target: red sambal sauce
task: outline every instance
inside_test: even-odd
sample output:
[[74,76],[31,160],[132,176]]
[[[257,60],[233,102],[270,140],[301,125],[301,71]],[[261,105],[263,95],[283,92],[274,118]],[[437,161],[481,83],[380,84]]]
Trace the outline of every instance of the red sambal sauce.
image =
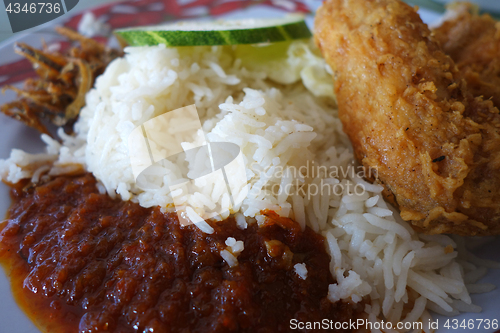
[[[0,260],[10,274],[14,294],[23,309],[43,331],[56,332],[282,332],[292,331],[289,320],[296,319],[302,322],[328,320],[345,322],[357,318],[361,306],[340,302],[333,304],[327,300],[328,285],[334,281],[329,271],[329,256],[325,251],[323,239],[308,228],[303,233],[296,223],[271,212],[265,212],[268,218],[260,228],[255,222],[245,230],[238,229],[233,218],[211,224],[216,231],[212,234],[205,234],[193,225],[182,227],[175,213],[161,213],[159,208],[144,208],[134,203],[115,200],[98,192],[94,176],[87,174],[79,177],[59,177],[45,184],[36,186],[15,186],[12,190],[13,203],[9,211],[9,218],[0,229]],[[237,258],[239,264],[232,268],[221,258],[220,251],[227,248],[225,241],[229,237],[244,241],[244,249]],[[306,280],[298,276],[293,267],[296,263],[304,263],[308,271]]]

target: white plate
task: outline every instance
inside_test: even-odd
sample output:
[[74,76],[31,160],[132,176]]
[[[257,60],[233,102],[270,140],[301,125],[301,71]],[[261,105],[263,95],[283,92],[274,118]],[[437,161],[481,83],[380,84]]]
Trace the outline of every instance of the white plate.
[[[22,149],[29,152],[41,152],[44,146],[37,132],[7,117],[0,115],[0,158],[7,158],[12,148]],[[10,289],[10,284],[3,270],[0,274],[0,332],[27,333],[40,333],[37,329],[19,308],[13,298]],[[463,320],[500,319],[500,288],[486,294],[472,295],[473,302],[483,308],[482,313],[472,314],[464,314],[451,318],[439,316],[434,316],[434,320],[438,320],[440,329],[436,332],[446,332],[444,325],[447,319],[457,319],[459,325]],[[34,46],[40,46],[42,37],[49,42],[55,38],[55,34],[51,30],[56,23],[52,22],[45,25],[35,33],[22,34],[8,40],[0,45],[0,65],[20,59],[13,51],[13,42],[22,41]],[[227,12],[221,17],[239,18],[250,17],[275,17],[283,14],[284,10],[279,8],[286,5],[276,1],[277,5],[273,8],[269,6],[253,6],[244,10],[238,9]],[[497,237],[494,241],[477,249],[473,252],[480,257],[497,260],[500,258],[500,238]],[[180,13],[194,16],[207,14],[207,6],[188,6],[197,2],[190,0],[178,0],[179,5],[186,7]],[[0,184],[0,215],[5,216],[10,200],[7,186]],[[500,270],[492,270],[480,282],[496,284],[500,287]],[[440,17],[435,13],[423,10],[421,14],[424,20],[429,23]],[[493,332],[497,329],[477,329],[478,320],[475,324],[476,329],[469,329],[459,328],[452,332]],[[314,10],[321,2],[316,0],[303,0],[300,5],[307,4]],[[0,95],[0,105],[14,98],[12,91],[4,95]],[[487,6],[500,10],[500,2],[482,0]],[[126,10],[122,8],[134,7],[134,2],[124,5],[120,3],[121,9],[114,12]],[[308,19],[308,23],[312,25],[312,15]],[[58,22],[65,21],[68,17],[62,17]],[[0,75],[0,86],[3,79]],[[149,1],[151,6],[153,1]]]

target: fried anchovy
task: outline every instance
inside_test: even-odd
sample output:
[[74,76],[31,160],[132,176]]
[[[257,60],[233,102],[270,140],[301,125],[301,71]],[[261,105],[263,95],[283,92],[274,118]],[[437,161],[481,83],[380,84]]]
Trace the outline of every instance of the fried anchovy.
[[63,27],[57,27],[56,31],[60,34],[76,44],[63,52],[50,51],[45,46],[42,51],[23,43],[16,43],[14,47],[15,52],[30,60],[39,78],[25,80],[23,90],[10,85],[3,86],[2,92],[8,89],[17,92],[17,100],[0,106],[0,111],[8,116],[18,120],[42,133],[50,134],[46,126],[46,120],[58,126],[70,125],[76,120],[82,107],[85,103],[85,96],[92,86],[96,77],[102,73],[110,61],[121,55],[121,51],[109,48],[93,39],[87,38],[70,29]]

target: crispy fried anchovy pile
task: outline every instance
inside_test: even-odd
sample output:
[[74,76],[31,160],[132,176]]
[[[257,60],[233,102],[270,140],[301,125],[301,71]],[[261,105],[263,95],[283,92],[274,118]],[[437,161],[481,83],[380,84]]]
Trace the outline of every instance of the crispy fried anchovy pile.
[[41,51],[22,43],[15,43],[15,52],[30,60],[39,77],[34,79],[27,79],[22,90],[10,85],[5,86],[3,90],[10,89],[18,93],[18,99],[14,101],[1,106],[1,112],[43,133],[51,135],[41,120],[46,119],[58,126],[70,125],[77,119],[80,109],[85,105],[85,96],[92,86],[96,77],[102,73],[110,61],[121,55],[121,51],[108,48],[95,40],[87,38],[70,29],[63,27],[57,27],[56,31],[70,40],[79,44],[62,53],[50,52],[46,46]]

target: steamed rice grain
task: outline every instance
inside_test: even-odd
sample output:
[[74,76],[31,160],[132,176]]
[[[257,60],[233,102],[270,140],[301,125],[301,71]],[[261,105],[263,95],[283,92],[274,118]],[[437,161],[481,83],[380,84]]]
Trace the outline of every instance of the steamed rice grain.
[[[250,63],[236,47],[167,48],[163,46],[127,48],[125,57],[112,62],[86,97],[86,103],[75,126],[75,136],[67,136],[60,130],[63,145],[45,136],[41,137],[47,144],[47,153],[33,155],[14,149],[9,159],[0,162],[0,175],[4,181],[15,182],[27,178],[37,181],[51,175],[74,171],[82,166],[99,180],[99,191],[137,202],[144,207],[159,206],[166,210],[175,202],[191,205],[186,210],[187,214],[207,234],[215,231],[199,214],[199,209],[220,205],[227,211],[213,219],[223,219],[233,212],[239,229],[245,229],[252,220],[262,224],[266,218],[259,213],[268,208],[283,216],[293,218],[303,229],[307,226],[324,235],[331,258],[330,268],[337,281],[329,287],[328,298],[332,301],[358,302],[369,296],[370,302],[365,309],[370,320],[408,321],[429,320],[428,310],[454,315],[460,311],[477,312],[480,308],[471,304],[468,288],[473,292],[491,291],[492,285],[473,284],[487,271],[483,266],[498,267],[496,263],[481,261],[467,253],[461,241],[445,236],[420,236],[381,198],[382,186],[367,182],[355,172],[354,156],[337,114],[331,79],[326,73],[329,69],[312,44],[304,41],[296,41],[288,45],[288,58],[261,64]],[[170,191],[169,184],[184,178],[174,162],[155,165],[148,176],[152,186],[144,189],[135,182],[129,156],[128,137],[134,129],[153,117],[195,103],[206,139],[211,143],[231,142],[239,146],[242,153],[248,192],[242,187],[232,196],[241,198],[234,207],[218,178],[204,177],[194,182],[195,194],[189,194],[182,186]],[[236,266],[241,243],[228,238],[228,248],[221,251],[221,257],[231,266]],[[154,140],[168,144],[185,124],[182,119]],[[294,271],[302,278],[307,278],[307,268],[297,264]],[[194,160],[189,163],[190,172],[195,173],[201,162]],[[406,303],[414,304],[410,312],[403,309]],[[194,143],[186,143],[183,148],[188,149]],[[457,248],[461,249],[457,260]]]

